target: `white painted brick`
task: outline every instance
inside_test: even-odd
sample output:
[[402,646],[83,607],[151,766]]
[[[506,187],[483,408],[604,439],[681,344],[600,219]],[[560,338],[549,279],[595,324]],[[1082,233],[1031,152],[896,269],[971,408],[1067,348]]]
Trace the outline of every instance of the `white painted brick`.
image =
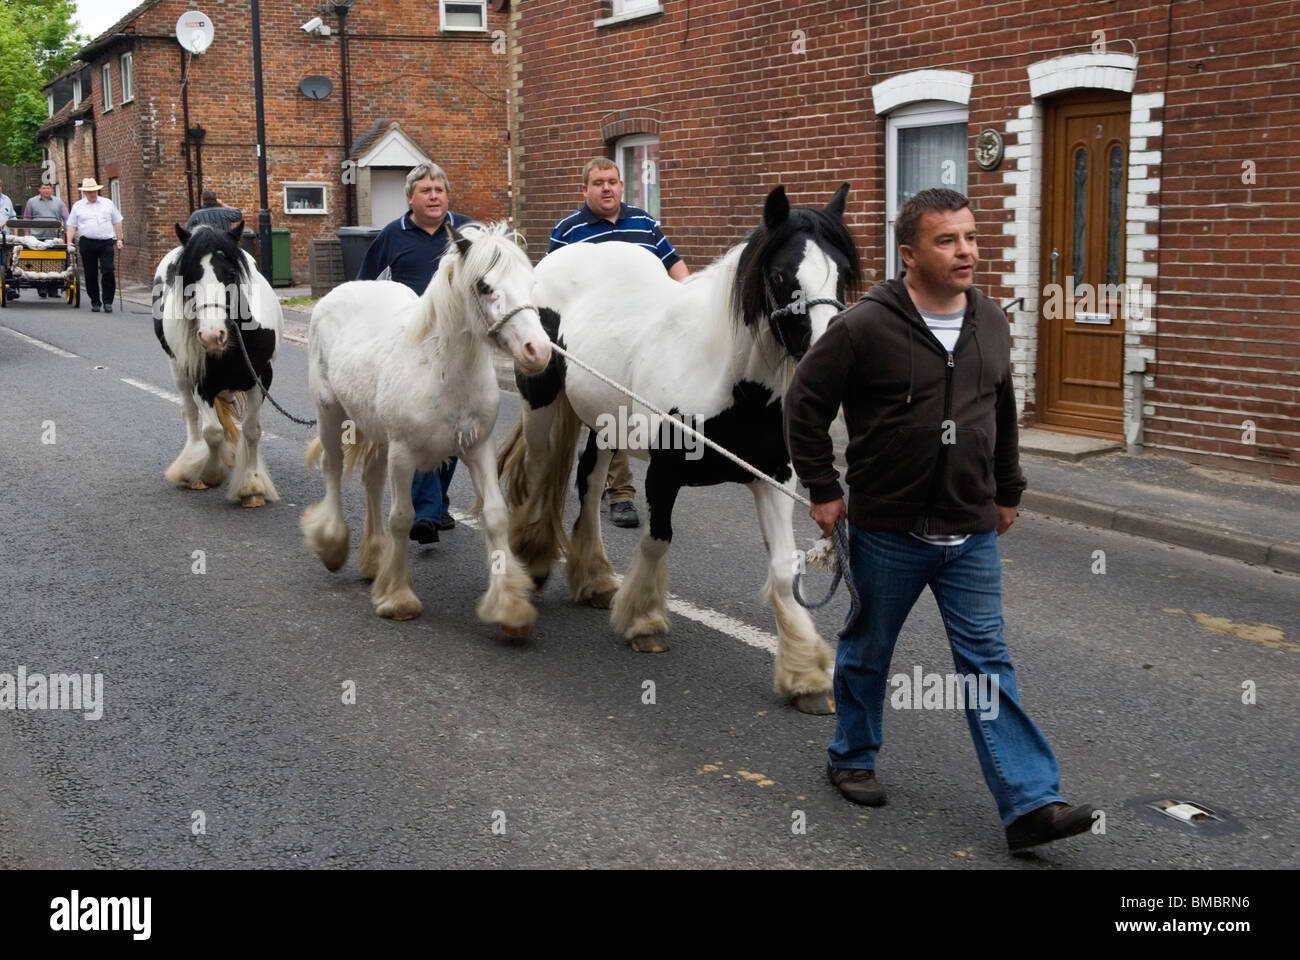
[[[1126,234],[1131,238],[1137,236],[1142,236],[1147,234],[1147,227],[1146,223],[1139,219],[1130,218],[1126,223]],[[1156,208],[1146,208],[1153,210]]]
[[1131,104],[1134,109],[1140,109],[1159,108],[1163,107],[1165,101],[1163,91],[1151,94],[1134,95],[1131,99]]
[[1014,145],[1005,147],[1004,156],[1009,159],[1018,158],[1026,158],[1030,156],[1031,150],[1030,145]]
[[1158,248],[1159,244],[1159,236],[1153,233],[1136,236],[1132,236],[1128,238],[1127,245],[1129,249],[1153,250]]
[[1005,126],[1005,134],[1030,132],[1032,129],[1032,120],[1028,118],[1017,118],[1007,122]]
[[1156,122],[1145,122],[1143,123],[1134,123],[1130,125],[1130,137],[1145,137],[1160,136],[1162,131],[1162,123]]
[[[1132,137],[1132,130],[1130,130],[1130,138],[1129,145],[1130,151],[1143,151],[1147,150],[1147,137]],[[1157,158],[1155,162],[1159,162],[1159,151],[1154,151]]]
[[1155,278],[1157,275],[1157,264],[1144,262],[1138,263],[1134,262],[1128,264],[1126,272],[1128,277],[1138,277]]
[[1022,119],[1031,119],[1034,117],[1036,108],[1034,104],[1031,104],[1018,108],[1018,117]]
[[1144,151],[1131,151],[1129,159],[1130,165],[1149,164],[1159,164],[1160,160],[1160,151]]
[[1128,169],[1128,177],[1131,182],[1145,180],[1148,176],[1148,165],[1133,165],[1131,164]]
[[1130,120],[1130,124],[1138,124],[1150,122],[1150,109],[1139,109],[1135,107],[1131,109]]

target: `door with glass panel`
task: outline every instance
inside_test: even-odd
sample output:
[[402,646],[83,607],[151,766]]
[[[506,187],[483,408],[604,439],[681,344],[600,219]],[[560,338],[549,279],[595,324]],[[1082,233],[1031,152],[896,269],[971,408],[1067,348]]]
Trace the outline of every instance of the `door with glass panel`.
[[1049,104],[1045,112],[1042,263],[1043,295],[1040,301],[1039,346],[1039,418],[1042,423],[1069,431],[1101,435],[1122,435],[1123,420],[1123,357],[1125,322],[1125,229],[1130,98],[1100,98],[1092,91],[1086,99],[1077,94]]

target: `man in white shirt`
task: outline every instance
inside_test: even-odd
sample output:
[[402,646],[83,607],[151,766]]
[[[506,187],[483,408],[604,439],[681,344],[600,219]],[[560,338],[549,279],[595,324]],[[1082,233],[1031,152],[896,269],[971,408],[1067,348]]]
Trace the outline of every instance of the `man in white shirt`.
[[[11,199],[4,193],[2,180],[0,183],[0,226],[4,225],[9,219],[17,215]],[[8,246],[0,246],[0,271],[7,266]],[[16,289],[9,292],[10,299],[18,299],[18,292]]]
[[[73,205],[66,222],[67,242],[70,247],[76,234],[85,274],[86,288],[91,300],[91,312],[99,312],[102,308],[105,313],[111,313],[115,288],[114,251],[122,248],[122,216],[110,199],[98,197],[102,188],[93,177],[86,177],[79,189],[84,196]],[[103,298],[101,302],[101,278]]]

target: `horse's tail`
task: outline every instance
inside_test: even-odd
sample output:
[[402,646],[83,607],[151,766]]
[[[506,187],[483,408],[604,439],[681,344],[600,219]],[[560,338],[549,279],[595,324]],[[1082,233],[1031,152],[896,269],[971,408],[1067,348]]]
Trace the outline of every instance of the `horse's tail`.
[[245,411],[245,399],[242,392],[234,393],[227,391],[223,391],[214,398],[214,409],[225,436],[225,440],[233,447],[239,441],[240,429],[238,421],[242,421]]
[[535,476],[536,486],[530,486],[526,465],[527,444],[521,418],[513,427],[500,457],[501,473],[505,479],[505,495],[511,516],[511,547],[539,583],[544,579],[559,552],[568,550],[568,538],[563,526],[563,515],[568,483],[574,460],[576,444],[582,424],[565,396],[561,394],[553,405],[553,417],[545,450],[533,450],[536,461],[540,461],[541,471]]
[[[358,463],[365,465],[378,454],[378,447],[358,429],[352,426],[343,445],[343,465],[341,482],[347,483]],[[310,440],[305,450],[305,463],[308,468],[315,468],[321,461],[324,451],[322,442],[318,435]]]

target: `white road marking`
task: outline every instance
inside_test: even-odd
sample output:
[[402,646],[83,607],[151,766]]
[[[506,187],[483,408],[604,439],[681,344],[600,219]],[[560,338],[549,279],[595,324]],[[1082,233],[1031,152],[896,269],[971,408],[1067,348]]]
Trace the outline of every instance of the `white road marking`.
[[[180,396],[148,383],[130,378],[120,378],[121,381],[169,402],[179,405],[181,401]],[[279,435],[264,430],[261,438],[269,440],[282,439]]]
[[179,405],[182,402],[180,396],[147,383],[130,378],[119,378],[123,382],[172,403]]
[[[667,606],[670,611],[751,646],[775,655],[778,649],[778,637],[763,630],[710,608],[699,606],[670,593],[668,597]],[[475,529],[479,528],[477,518],[455,511],[451,511],[453,517],[458,523]],[[623,576],[615,575],[621,584]]]
[[11,329],[12,328],[2,327],[5,331],[20,339],[47,351],[66,358],[78,358],[78,355],[74,354],[54,345]]

